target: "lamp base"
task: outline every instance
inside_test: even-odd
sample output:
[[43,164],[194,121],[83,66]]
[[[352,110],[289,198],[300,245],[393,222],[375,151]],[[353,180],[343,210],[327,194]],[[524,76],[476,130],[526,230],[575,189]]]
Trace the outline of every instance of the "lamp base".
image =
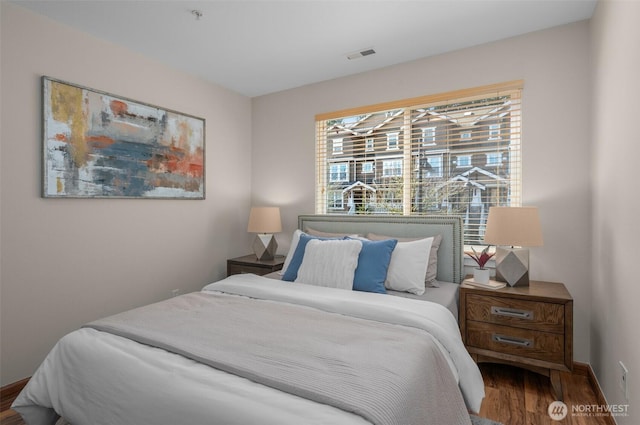
[[495,257],[496,265],[496,280],[507,282],[511,286],[529,286],[529,250],[525,248],[506,248],[496,247],[496,253]]
[[275,237],[271,234],[257,234],[252,247],[255,254],[258,260],[273,260],[275,256],[277,249],[277,243]]

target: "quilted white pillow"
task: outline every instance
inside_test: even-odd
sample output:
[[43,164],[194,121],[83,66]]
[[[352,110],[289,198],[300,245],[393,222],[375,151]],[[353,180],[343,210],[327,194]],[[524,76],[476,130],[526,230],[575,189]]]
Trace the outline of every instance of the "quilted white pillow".
[[358,257],[362,247],[361,242],[356,240],[319,240],[315,239],[308,242],[306,246],[304,256],[297,275],[296,282],[318,286],[329,287],[352,290],[355,271],[358,264]]
[[434,238],[432,237],[414,241],[404,242],[398,242],[392,254],[385,283],[386,288],[392,290],[406,292],[421,295],[425,293],[425,276],[427,269],[431,246]]

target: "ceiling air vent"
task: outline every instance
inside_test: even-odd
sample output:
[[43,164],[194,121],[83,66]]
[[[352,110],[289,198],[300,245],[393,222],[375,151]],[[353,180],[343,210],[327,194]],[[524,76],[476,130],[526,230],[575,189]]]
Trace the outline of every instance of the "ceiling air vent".
[[367,48],[369,49],[364,49],[360,51],[348,54],[347,57],[350,61],[356,59],[375,54],[376,53],[374,49],[372,48]]

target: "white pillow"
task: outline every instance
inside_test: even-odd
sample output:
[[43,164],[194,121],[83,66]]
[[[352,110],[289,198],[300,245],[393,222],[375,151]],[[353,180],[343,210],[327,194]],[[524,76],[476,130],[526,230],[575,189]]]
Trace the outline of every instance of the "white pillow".
[[305,248],[304,256],[297,275],[296,282],[318,286],[330,287],[334,288],[351,290],[353,286],[354,275],[358,264],[358,257],[362,247],[362,242],[355,240],[319,240],[315,239],[308,242]]
[[404,242],[398,242],[392,254],[385,283],[386,288],[392,290],[406,292],[421,295],[425,293],[425,277],[428,265],[430,251],[434,237],[414,241]]
[[291,241],[290,247],[282,268],[279,272],[280,275],[284,275],[284,274],[287,269],[296,250],[300,237],[303,232],[297,228],[293,234]]

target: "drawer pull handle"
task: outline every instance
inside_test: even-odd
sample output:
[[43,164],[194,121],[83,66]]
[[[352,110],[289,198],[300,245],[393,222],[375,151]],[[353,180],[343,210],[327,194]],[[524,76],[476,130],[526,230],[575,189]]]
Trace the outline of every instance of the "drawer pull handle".
[[533,320],[534,315],[532,311],[523,310],[503,307],[491,306],[491,314],[500,316],[504,316],[517,318],[529,320]]
[[532,346],[532,340],[521,338],[506,336],[497,334],[493,334],[492,337],[493,341],[503,343],[515,345],[524,347],[528,348]]

